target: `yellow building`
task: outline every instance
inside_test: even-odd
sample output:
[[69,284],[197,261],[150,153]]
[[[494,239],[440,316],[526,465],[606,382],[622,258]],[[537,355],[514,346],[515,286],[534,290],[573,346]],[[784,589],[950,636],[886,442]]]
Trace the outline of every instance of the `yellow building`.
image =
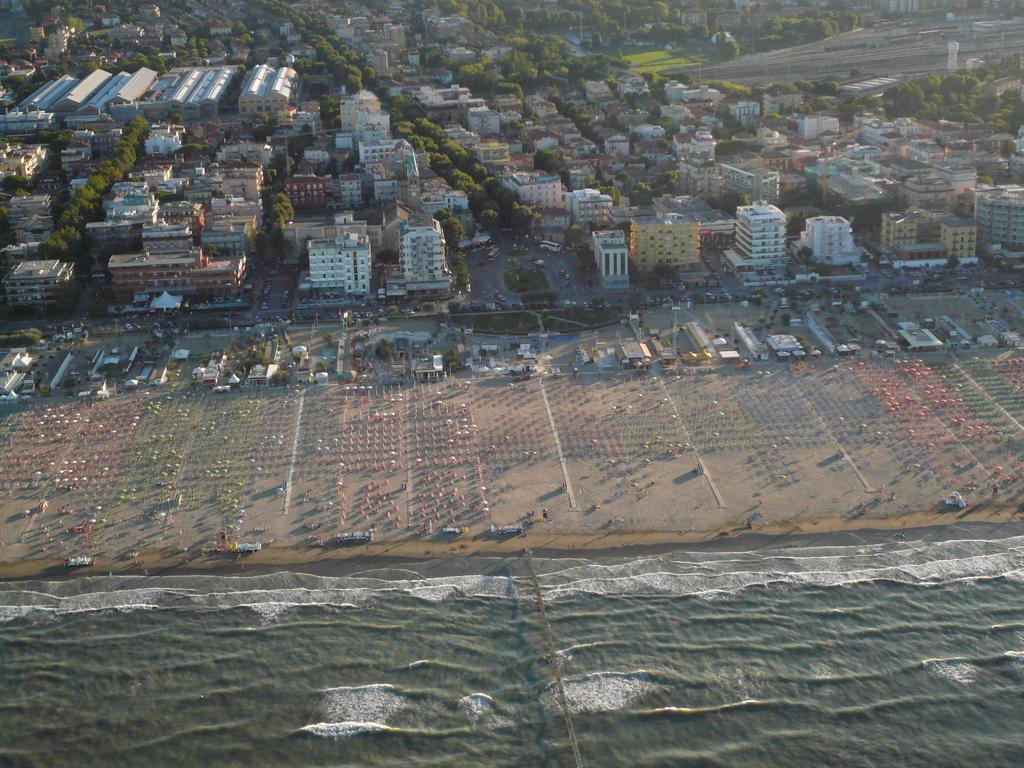
[[946,247],[948,256],[955,259],[961,263],[969,263],[976,259],[976,225],[973,220],[948,218],[941,221],[940,226],[940,242]]
[[647,270],[661,264],[681,269],[692,269],[701,266],[700,249],[700,224],[694,218],[680,214],[668,213],[663,215],[640,217],[631,221],[630,234],[630,252],[631,258],[640,270]]
[[881,246],[883,251],[891,251],[901,245],[912,245],[918,243],[920,234],[919,229],[932,223],[933,217],[926,212],[913,210],[904,212],[890,213],[883,213],[881,223]]

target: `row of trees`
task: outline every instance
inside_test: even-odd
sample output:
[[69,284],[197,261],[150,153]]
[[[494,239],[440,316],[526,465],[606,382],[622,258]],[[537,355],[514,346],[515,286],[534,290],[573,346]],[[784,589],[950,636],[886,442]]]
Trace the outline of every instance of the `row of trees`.
[[75,262],[77,270],[88,269],[89,255],[85,240],[85,225],[102,217],[102,197],[109,191],[113,184],[123,180],[135,163],[148,127],[145,120],[137,116],[125,129],[120,139],[114,146],[109,156],[78,190],[58,217],[55,230],[48,240],[41,245],[41,253],[44,258]]

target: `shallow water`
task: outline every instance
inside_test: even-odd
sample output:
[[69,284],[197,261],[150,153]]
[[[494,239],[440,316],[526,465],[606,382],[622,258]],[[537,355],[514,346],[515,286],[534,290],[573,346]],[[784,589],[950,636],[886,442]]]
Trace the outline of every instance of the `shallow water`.
[[[331,578],[290,573],[243,577],[94,577],[63,581],[0,584],[0,766],[92,765],[459,766],[568,765],[572,762],[530,584],[519,559],[480,559]],[[1024,763],[1024,569],[1024,538],[995,541],[915,543],[740,553],[684,553],[620,561],[542,560],[536,563],[585,766],[820,766],[1006,766]]]

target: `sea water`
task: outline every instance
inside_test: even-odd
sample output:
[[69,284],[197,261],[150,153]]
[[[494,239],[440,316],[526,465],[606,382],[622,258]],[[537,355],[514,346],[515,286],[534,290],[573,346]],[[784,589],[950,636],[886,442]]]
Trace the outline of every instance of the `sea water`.
[[[573,760],[533,591],[521,558],[422,562],[335,577],[290,573],[249,576],[94,577],[0,584],[0,766],[100,765],[337,766],[566,766]],[[1024,538],[674,553],[627,559],[538,559],[535,564],[584,766],[1014,766],[1024,761]]]

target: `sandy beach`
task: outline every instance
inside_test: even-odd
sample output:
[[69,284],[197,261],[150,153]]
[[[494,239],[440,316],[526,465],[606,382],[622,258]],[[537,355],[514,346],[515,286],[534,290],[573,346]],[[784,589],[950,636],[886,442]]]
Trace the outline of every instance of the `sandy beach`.
[[[262,548],[236,567],[288,567],[356,557],[429,558],[535,550],[596,552],[716,542],[746,533],[769,537],[928,528],[965,520],[997,524],[1014,521],[1024,497],[1024,470],[1017,449],[1024,434],[1019,361],[1002,358],[964,363],[872,360],[750,370],[696,368],[674,373],[452,379],[416,387],[337,385],[291,390],[246,390],[218,396],[186,386],[134,393],[87,404],[71,400],[44,401],[6,415],[0,438],[0,574],[13,577],[62,570],[65,557],[91,556],[95,571],[234,567],[238,547]],[[373,532],[373,544],[341,543],[342,535]],[[955,490],[964,496],[965,509],[944,502]],[[498,534],[501,526],[523,527],[525,535]]]

